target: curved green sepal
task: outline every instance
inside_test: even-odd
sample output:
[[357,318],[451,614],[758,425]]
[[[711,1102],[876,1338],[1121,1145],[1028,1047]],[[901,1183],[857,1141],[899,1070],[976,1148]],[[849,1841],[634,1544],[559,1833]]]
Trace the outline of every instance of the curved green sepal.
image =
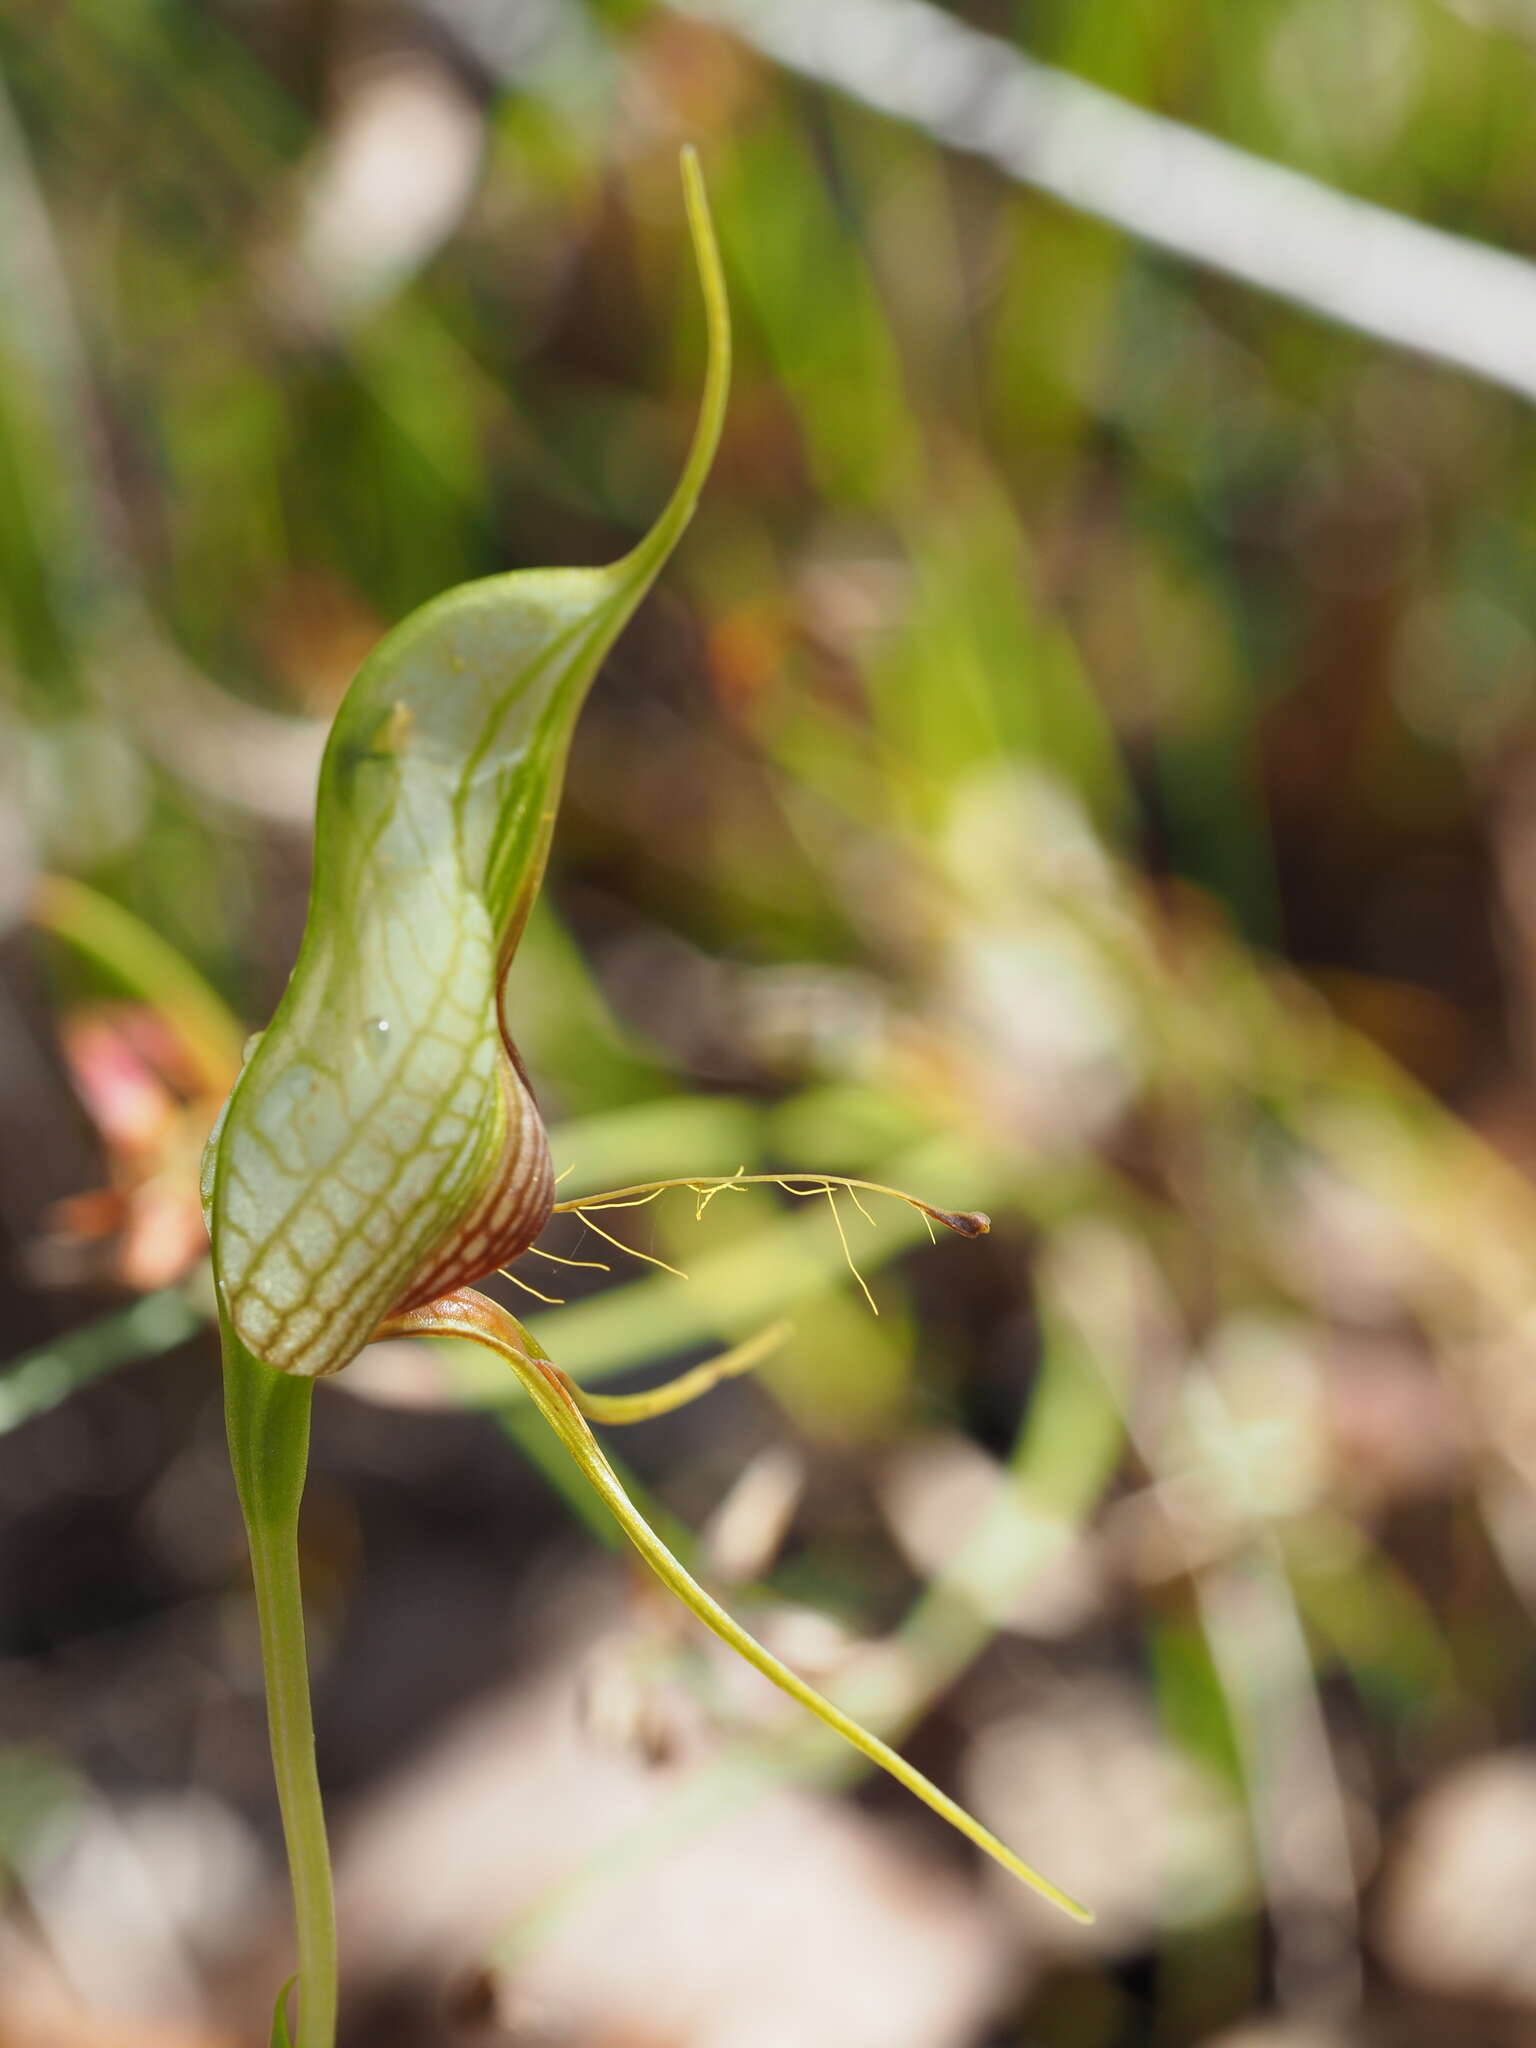
[[298,1978],[290,1977],[280,1990],[275,2004],[271,2034],[269,2040],[269,2048],[293,2048],[293,2043],[287,2020],[287,2000]]
[[487,1274],[522,1251],[546,1221],[554,1195],[546,1137],[500,1012],[500,986],[542,874],[574,724],[599,665],[689,521],[719,438],[730,370],[724,283],[697,164],[690,151],[682,161],[686,198],[708,321],[709,357],[699,419],[684,472],[658,522],[630,554],[608,567],[520,571],[463,586],[427,604],[391,632],[358,672],[338,712],[324,756],[318,797],[314,881],[301,953],[272,1023],[252,1047],[205,1157],[204,1191],[221,1299],[241,1342],[266,1365],[308,1377],[336,1371],[356,1355],[384,1317]]
[[631,1501],[580,1412],[580,1397],[527,1331],[504,1308],[466,1288],[390,1323],[390,1333],[465,1337],[491,1348],[509,1364],[583,1475],[653,1573],[708,1628],[753,1667],[871,1762],[877,1765],[1009,1873],[1079,1924],[1092,1924],[1095,1914],[1026,1862],[901,1755],[809,1685],[765,1648],[688,1573]]

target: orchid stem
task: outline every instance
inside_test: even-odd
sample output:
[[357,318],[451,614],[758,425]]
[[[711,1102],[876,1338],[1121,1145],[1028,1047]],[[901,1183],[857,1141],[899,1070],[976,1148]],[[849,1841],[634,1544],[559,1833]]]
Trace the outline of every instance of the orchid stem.
[[255,1589],[271,1751],[292,1887],[298,1954],[298,2012],[296,2048],[334,2048],[338,2003],[337,1943],[329,1854],[317,1772],[298,1553],[298,1520],[308,1460],[313,1381],[264,1367],[243,1347],[221,1312],[226,1424],[232,1465],[246,1529]]

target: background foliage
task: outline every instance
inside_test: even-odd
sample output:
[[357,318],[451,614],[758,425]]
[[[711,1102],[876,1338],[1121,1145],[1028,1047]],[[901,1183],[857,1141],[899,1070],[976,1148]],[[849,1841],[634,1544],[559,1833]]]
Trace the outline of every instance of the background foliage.
[[[990,1241],[928,1248],[904,1210],[848,1226],[881,1315],[850,1286],[830,1217],[762,1194],[642,1211],[632,1241],[692,1274],[538,1270],[540,1339],[578,1377],[661,1367],[790,1313],[796,1338],[758,1378],[620,1446],[777,1648],[880,1722],[1102,1916],[1085,1936],[994,1888],[884,1787],[834,1803],[829,1759],[594,1550],[501,1382],[394,1346],[324,1392],[309,1536],[324,1772],[340,1800],[354,2040],[862,2044],[1528,2041],[1536,1508],[1532,749],[1530,402],[1162,251],[784,67],[732,30],[653,6],[403,0],[3,0],[0,48],[0,1204],[8,1372],[0,1382],[0,1857],[8,1874],[0,2040],[244,2039],[278,1970],[259,1690],[218,1422],[194,1163],[241,1032],[269,1014],[298,939],[319,731],[379,631],[447,583],[517,565],[610,559],[649,523],[686,443],[702,341],[675,166],[682,139],[702,149],[737,313],[737,379],[725,445],[697,525],[597,688],[579,734],[545,902],[515,970],[520,1038],[574,1186],[770,1165],[864,1173],[995,1215]],[[1506,251],[1536,239],[1535,15],[1522,0],[986,3],[966,18],[1032,57],[1336,190]]]

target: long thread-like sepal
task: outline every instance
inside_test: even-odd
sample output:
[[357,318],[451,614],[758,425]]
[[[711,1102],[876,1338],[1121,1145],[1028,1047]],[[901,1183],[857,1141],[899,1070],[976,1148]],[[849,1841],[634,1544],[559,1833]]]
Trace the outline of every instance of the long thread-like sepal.
[[1093,1913],[1020,1857],[886,1743],[814,1689],[764,1647],[690,1575],[635,1507],[584,1419],[570,1385],[527,1332],[502,1307],[467,1288],[394,1320],[382,1334],[466,1337],[491,1348],[511,1367],[579,1469],[654,1574],[703,1624],[771,1682],[895,1780],[1021,1882],[1080,1924],[1092,1924]]

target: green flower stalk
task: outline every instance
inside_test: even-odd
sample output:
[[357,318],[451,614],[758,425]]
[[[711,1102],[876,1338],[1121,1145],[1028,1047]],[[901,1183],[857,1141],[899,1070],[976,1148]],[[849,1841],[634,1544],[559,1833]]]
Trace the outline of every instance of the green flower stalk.
[[[516,572],[463,586],[426,605],[387,636],[354,679],[335,720],[320,772],[313,888],[300,955],[270,1026],[253,1041],[204,1156],[204,1200],[213,1249],[231,1457],[252,1554],[275,1774],[289,1857],[298,1936],[298,2048],[331,2048],[336,2027],[337,1963],[328,1856],[314,1757],[296,1539],[314,1381],[343,1369],[375,1336],[404,1331],[472,1338],[503,1358],[647,1563],[701,1620],[767,1676],[1036,1890],[1079,1919],[1089,1917],[893,1752],[781,1665],[692,1580],[629,1501],[586,1420],[632,1421],[695,1397],[727,1372],[748,1369],[782,1334],[772,1331],[650,1396],[582,1396],[512,1317],[470,1287],[530,1248],[556,1208],[585,1211],[617,1196],[556,1204],[547,1136],[501,1005],[506,973],[543,872],[574,724],[598,667],[689,523],[718,442],[728,388],[730,339],[724,282],[696,159],[684,152],[683,183],[708,324],[708,362],[698,424],[680,482],[653,529],[611,567]],[[919,1206],[933,1218],[974,1236],[987,1221]],[[272,2040],[289,2039],[281,1999]],[[833,1193],[819,1176],[791,1191]]]

